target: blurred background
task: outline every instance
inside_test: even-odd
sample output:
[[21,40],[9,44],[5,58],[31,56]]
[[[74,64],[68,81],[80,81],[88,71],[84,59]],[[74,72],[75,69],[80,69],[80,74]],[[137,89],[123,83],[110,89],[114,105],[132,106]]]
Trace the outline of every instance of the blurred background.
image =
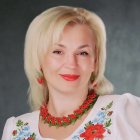
[[27,101],[28,95],[27,96],[28,82],[24,72],[23,59],[24,41],[26,32],[29,25],[33,18],[48,8],[59,5],[67,5],[72,6],[83,7],[96,13],[102,18],[106,26],[107,34],[107,55],[106,76],[113,84],[115,88],[114,93],[117,94],[122,94],[126,92],[129,92],[137,96],[140,96],[140,0],[64,0],[10,0],[1,0],[0,3],[0,139],[2,134],[3,129],[6,119],[12,116],[17,116],[30,111]]

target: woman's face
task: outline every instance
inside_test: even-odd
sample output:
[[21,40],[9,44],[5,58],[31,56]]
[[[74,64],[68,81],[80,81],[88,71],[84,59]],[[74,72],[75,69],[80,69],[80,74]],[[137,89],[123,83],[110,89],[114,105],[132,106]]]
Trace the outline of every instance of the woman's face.
[[91,74],[94,70],[94,55],[95,41],[94,36],[92,32],[88,26],[86,25],[77,24],[72,26],[68,25],[65,27],[61,35],[60,40],[50,47],[49,51],[46,56],[42,64],[42,68],[44,73],[45,80],[46,79],[49,90],[56,90],[62,92],[73,92],[78,90],[82,90],[84,88],[88,88],[88,84]]

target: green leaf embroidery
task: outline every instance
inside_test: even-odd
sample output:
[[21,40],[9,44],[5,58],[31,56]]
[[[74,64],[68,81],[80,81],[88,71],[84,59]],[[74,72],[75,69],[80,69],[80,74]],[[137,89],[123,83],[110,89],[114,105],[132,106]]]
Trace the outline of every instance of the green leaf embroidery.
[[28,125],[30,124],[27,122],[23,122],[22,120],[18,120],[16,123],[17,129],[13,130],[12,132],[13,140],[16,140],[18,138],[19,140],[19,138],[23,140],[24,140],[26,135],[28,134],[30,136],[26,139],[30,139],[31,137],[32,140],[36,140],[36,136],[35,133],[32,133],[29,131],[30,129]]
[[17,127],[18,125],[18,127],[23,125],[23,121],[19,120],[18,121],[16,124]]
[[112,123],[111,124],[111,119],[109,119],[109,120],[105,122],[105,127],[109,127]]
[[109,103],[106,107],[106,109],[110,109],[112,107],[113,103],[113,101]]

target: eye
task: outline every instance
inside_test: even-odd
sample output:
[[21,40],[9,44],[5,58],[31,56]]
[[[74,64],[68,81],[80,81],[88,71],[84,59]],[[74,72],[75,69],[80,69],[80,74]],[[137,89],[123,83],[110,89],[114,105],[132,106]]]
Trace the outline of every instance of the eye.
[[87,53],[89,52],[83,51],[79,53],[79,55],[86,56],[90,55]]
[[63,54],[63,52],[58,50],[53,51],[54,54],[61,54],[59,55]]

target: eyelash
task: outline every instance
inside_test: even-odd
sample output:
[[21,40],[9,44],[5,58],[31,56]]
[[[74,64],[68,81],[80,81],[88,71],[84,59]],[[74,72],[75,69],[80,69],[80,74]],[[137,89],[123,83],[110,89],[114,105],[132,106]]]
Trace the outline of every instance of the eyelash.
[[84,56],[88,56],[89,54],[85,51],[81,52],[79,54]]
[[[90,54],[85,51],[83,51],[79,53],[76,55],[88,56]],[[52,52],[55,54],[62,55],[63,52],[58,50]]]
[[62,54],[62,51],[56,50],[57,51],[53,51],[53,53],[58,54]]

